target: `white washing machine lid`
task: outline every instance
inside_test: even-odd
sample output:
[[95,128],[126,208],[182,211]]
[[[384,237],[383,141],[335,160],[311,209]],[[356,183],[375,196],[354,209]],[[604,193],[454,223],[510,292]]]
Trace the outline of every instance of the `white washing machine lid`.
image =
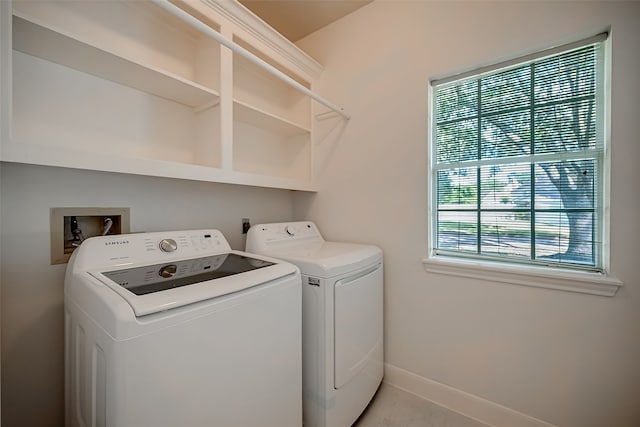
[[[110,288],[118,294],[131,306],[137,317],[159,312],[237,292],[256,286],[268,283],[283,277],[296,274],[298,269],[293,265],[257,257],[238,251],[183,260],[175,260],[160,264],[129,266],[125,269],[91,270],[86,273]],[[168,276],[164,278],[163,271]]]
[[382,261],[382,250],[376,246],[360,244],[320,241],[297,247],[293,249],[280,249],[262,253],[268,256],[290,262],[298,266],[302,274],[323,278],[339,276]]
[[[142,316],[214,298],[271,282],[277,279],[298,274],[298,268],[280,261],[233,250],[219,230],[211,229],[168,231],[92,237],[85,240],[73,253],[67,267],[65,282],[65,293],[71,298],[86,304],[93,294],[109,300],[109,304],[118,304],[124,302],[133,309],[136,316]],[[111,291],[123,299],[114,301]]]

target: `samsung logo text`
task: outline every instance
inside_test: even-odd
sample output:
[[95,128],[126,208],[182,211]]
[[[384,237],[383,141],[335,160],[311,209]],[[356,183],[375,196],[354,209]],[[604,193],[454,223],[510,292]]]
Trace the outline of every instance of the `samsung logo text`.
[[119,241],[111,241],[105,242],[103,243],[107,246],[118,245],[127,245],[131,242],[127,240],[121,240]]

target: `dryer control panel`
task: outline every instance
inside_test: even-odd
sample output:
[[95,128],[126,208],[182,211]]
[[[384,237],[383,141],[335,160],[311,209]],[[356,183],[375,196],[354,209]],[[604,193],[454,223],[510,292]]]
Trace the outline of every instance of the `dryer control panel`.
[[251,227],[247,234],[247,240],[246,247],[249,252],[261,253],[266,250],[272,250],[277,247],[292,246],[303,243],[306,245],[312,242],[323,242],[324,240],[318,229],[312,221],[302,221],[300,222],[295,222],[264,224],[255,225]]

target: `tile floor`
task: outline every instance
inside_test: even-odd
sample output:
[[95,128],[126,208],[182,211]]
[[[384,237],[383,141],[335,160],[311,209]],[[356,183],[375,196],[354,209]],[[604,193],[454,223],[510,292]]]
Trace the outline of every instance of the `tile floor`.
[[387,384],[383,383],[374,397],[370,405],[352,427],[489,427],[484,424],[420,398],[414,395]]

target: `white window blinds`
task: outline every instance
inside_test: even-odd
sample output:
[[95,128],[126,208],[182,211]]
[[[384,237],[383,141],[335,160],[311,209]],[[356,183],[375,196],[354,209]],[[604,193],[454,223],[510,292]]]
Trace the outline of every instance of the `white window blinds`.
[[450,255],[552,265],[601,271],[603,267],[603,193],[605,140],[604,51],[606,33],[592,39],[445,79],[433,81],[431,159],[433,216],[431,220],[433,253],[437,255]]

